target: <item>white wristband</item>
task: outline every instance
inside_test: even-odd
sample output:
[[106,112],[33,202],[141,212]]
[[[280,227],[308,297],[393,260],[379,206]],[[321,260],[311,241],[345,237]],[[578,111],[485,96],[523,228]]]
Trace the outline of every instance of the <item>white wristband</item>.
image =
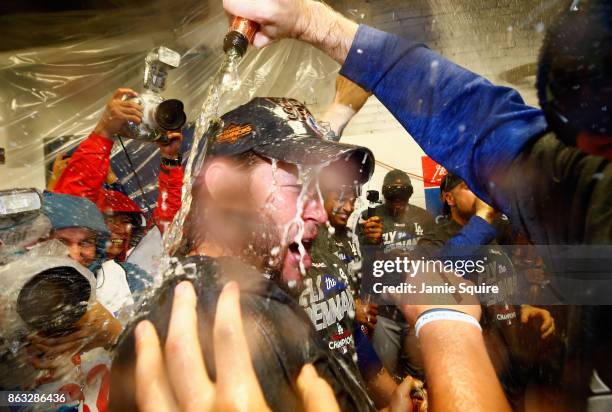
[[477,327],[481,331],[483,331],[478,321],[472,316],[465,313],[453,310],[447,310],[441,309],[433,311],[424,313],[417,319],[415,326],[415,333],[417,338],[419,337],[419,333],[423,326],[434,321],[445,320],[457,321],[469,323]]

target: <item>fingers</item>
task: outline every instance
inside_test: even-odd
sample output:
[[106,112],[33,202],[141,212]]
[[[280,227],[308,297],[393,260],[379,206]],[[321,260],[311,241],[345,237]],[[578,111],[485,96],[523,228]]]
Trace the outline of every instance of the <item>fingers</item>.
[[221,404],[227,401],[231,404],[241,401],[252,403],[261,402],[265,405],[260,387],[252,365],[251,358],[243,327],[240,308],[240,296],[237,282],[229,282],[225,286],[218,300],[213,335],[215,351],[215,362],[217,374],[217,386]]
[[405,411],[413,411],[413,398],[411,397],[411,393],[418,394],[423,392],[423,383],[419,380],[413,378],[412,376],[408,375],[395,389],[391,397],[390,406],[389,410],[392,412]]
[[114,99],[119,99],[123,97],[123,95],[135,96],[139,96],[137,92],[130,88],[118,88],[114,93],[112,97]]
[[73,340],[62,343],[55,343],[43,340],[37,341],[32,340],[33,346],[37,349],[42,352],[47,356],[55,356],[59,355],[64,354],[72,355],[80,351],[88,343],[89,339],[80,338],[80,339]]
[[273,40],[265,34],[261,32],[257,32],[254,37],[253,41],[253,45],[255,48],[260,49],[269,45],[274,42],[273,41]]
[[527,323],[529,320],[531,311],[528,307],[524,306],[521,309],[520,313],[521,317],[521,323]]
[[377,221],[372,220],[375,218],[372,218],[365,222],[364,223],[364,227],[367,228],[382,228],[381,222]]
[[298,377],[297,382],[298,391],[303,403],[305,412],[331,411],[331,412],[340,410],[331,387],[326,381],[319,377],[314,367],[307,363],[302,369]]
[[[165,346],[166,362],[169,377],[181,410],[208,410],[213,402],[213,387],[206,371],[198,337],[198,330],[196,306],[196,295],[192,283],[185,280],[176,286],[170,323]],[[188,375],[184,371],[189,371]]]
[[542,333],[541,338],[544,339],[553,334],[555,330],[554,318],[552,316],[548,315],[543,317],[543,322],[540,328],[540,332]]
[[143,116],[143,112],[142,107],[136,104],[127,102],[122,102],[125,103],[121,105],[119,109],[120,113],[121,113],[126,116],[130,115],[133,116],[141,117]]
[[181,132],[179,131],[171,131],[167,133],[167,136],[169,140],[178,139],[182,140],[183,137]]
[[166,374],[162,354],[158,337],[153,325],[148,321],[141,321],[135,330],[136,355],[137,353],[135,374],[136,388],[136,399],[140,412],[168,412],[178,410],[176,406]]

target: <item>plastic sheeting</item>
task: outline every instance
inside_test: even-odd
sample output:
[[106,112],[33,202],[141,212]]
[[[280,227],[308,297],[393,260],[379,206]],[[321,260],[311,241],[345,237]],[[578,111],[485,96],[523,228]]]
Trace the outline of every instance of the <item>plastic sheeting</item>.
[[[164,97],[181,99],[185,104],[188,122],[194,122],[202,103],[211,77],[222,62],[222,40],[227,28],[227,21],[220,2],[158,0],[147,5],[135,6],[133,2],[127,2],[110,11],[98,11],[52,13],[19,17],[20,24],[7,20],[10,43],[20,46],[34,46],[0,53],[0,80],[2,91],[0,102],[0,147],[6,147],[6,163],[2,166],[0,187],[33,186],[43,190],[53,161],[59,152],[66,152],[93,130],[106,103],[116,88],[125,87],[141,90],[145,56],[153,48],[162,45],[181,53],[181,66],[170,72]],[[258,52],[251,50],[245,57],[238,69],[243,82],[240,90],[221,99],[220,114],[256,96],[283,96],[296,98],[316,108],[331,100],[337,64],[314,48],[294,41],[284,41]],[[113,155],[113,169],[127,190],[142,205],[155,201],[156,179],[159,162],[156,145],[126,140],[128,152],[141,181],[147,201],[142,201],[142,194],[120,145],[115,145]],[[187,123],[185,146],[189,143],[191,126]]]

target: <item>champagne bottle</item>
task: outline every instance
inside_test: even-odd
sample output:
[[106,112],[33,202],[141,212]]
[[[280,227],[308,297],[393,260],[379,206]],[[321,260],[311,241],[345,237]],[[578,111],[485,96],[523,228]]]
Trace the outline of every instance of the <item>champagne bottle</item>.
[[224,39],[223,46],[224,52],[227,53],[233,52],[241,57],[246,53],[249,43],[252,43],[255,34],[259,28],[259,24],[241,17],[234,17],[230,26],[229,30]]

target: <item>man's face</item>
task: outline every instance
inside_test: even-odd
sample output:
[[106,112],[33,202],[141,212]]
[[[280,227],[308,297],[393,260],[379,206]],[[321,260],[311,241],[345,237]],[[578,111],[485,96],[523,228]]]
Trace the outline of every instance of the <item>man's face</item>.
[[356,192],[354,188],[347,188],[343,191],[344,187],[336,190],[328,190],[323,193],[324,202],[324,206],[331,225],[336,228],[346,228],[350,216],[354,210],[354,206],[356,199]]
[[476,196],[463,181],[461,183],[448,192],[444,193],[444,199],[452,209],[454,208],[457,214],[466,220],[472,217],[476,212]]
[[93,262],[96,256],[96,233],[86,228],[75,227],[73,228],[66,228],[53,231],[51,237],[60,241],[68,247],[70,257],[82,265],[87,267]]
[[119,256],[126,251],[131,239],[132,231],[132,225],[130,217],[124,214],[120,214],[116,215],[105,217],[105,222],[111,234],[109,243],[106,251],[108,259],[113,259]]
[[324,207],[331,225],[335,228],[342,229],[346,227],[350,216],[353,212],[355,203],[358,196],[358,190],[359,166],[352,162],[348,162],[341,160],[333,163],[322,171],[320,178],[320,186],[324,202]]
[[397,178],[390,186],[391,191],[393,195],[385,195],[385,205],[390,215],[395,216],[400,216],[405,213],[408,204],[409,198],[408,194],[409,190],[408,186],[404,184],[400,178]]
[[268,220],[270,225],[268,237],[275,236],[279,244],[269,250],[271,267],[280,269],[282,282],[291,288],[300,286],[302,278],[302,270],[307,270],[312,263],[308,252],[317,234],[317,226],[327,221],[327,216],[316,191],[316,178],[300,177],[295,166],[280,162],[275,169],[271,164],[261,162],[252,170],[251,179],[251,193],[253,197],[255,207],[260,211],[262,218]]

